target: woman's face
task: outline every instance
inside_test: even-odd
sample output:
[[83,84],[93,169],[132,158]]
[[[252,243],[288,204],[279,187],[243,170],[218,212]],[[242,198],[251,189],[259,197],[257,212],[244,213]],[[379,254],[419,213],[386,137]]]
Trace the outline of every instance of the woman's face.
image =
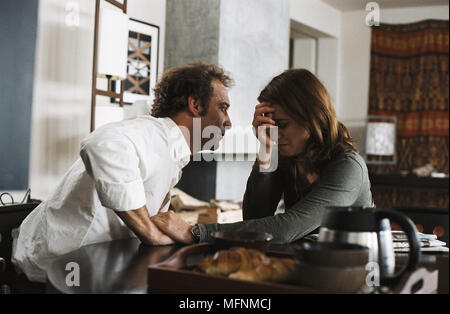
[[280,155],[288,157],[292,157],[303,153],[310,135],[307,129],[289,115],[278,105],[273,105],[271,106],[276,109],[272,115],[272,118],[275,122],[278,129],[278,148]]

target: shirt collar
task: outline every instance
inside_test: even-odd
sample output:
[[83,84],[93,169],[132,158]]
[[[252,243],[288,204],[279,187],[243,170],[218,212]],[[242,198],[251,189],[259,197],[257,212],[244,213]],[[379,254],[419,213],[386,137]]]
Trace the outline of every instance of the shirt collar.
[[165,118],[160,118],[167,132],[168,138],[170,156],[182,167],[186,166],[190,162],[191,151],[189,146],[180,128],[172,119],[168,117],[163,117]]

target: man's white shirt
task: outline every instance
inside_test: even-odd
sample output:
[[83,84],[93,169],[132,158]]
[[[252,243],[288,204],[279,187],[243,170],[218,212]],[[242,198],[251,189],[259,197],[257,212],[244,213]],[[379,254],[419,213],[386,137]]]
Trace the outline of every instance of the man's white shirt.
[[188,164],[191,152],[179,127],[169,118],[156,118],[149,116],[144,116],[131,120],[126,120],[105,125],[86,137],[81,144],[80,156],[65,175],[52,196],[33,210],[22,223],[13,254],[13,261],[27,276],[29,280],[45,282],[47,270],[54,258],[89,244],[126,238],[135,237],[134,233],[127,227],[114,211],[134,210],[146,206],[151,217],[161,211],[167,211],[170,204],[168,194],[181,178],[182,168]]

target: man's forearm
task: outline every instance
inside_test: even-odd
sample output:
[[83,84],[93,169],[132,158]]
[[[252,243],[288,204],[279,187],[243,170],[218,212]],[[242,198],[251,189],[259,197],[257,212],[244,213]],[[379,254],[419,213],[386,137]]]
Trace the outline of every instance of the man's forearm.
[[151,221],[150,216],[145,205],[140,208],[135,210],[123,211],[116,211],[116,213],[124,222],[136,235],[143,243],[151,245],[165,245],[170,244],[175,242],[160,231],[156,225]]
[[157,225],[160,230],[175,240],[182,243],[189,244],[194,242],[194,236],[191,231],[192,231],[192,226],[185,222],[179,215],[174,212],[169,210],[168,212],[159,213],[151,218],[153,222]]

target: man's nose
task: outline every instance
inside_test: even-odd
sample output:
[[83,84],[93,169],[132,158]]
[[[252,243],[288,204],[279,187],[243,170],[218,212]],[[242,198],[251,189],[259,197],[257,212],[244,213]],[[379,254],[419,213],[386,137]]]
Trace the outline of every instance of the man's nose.
[[231,120],[230,119],[228,115],[226,119],[224,122],[224,127],[227,128],[231,128],[232,126]]

